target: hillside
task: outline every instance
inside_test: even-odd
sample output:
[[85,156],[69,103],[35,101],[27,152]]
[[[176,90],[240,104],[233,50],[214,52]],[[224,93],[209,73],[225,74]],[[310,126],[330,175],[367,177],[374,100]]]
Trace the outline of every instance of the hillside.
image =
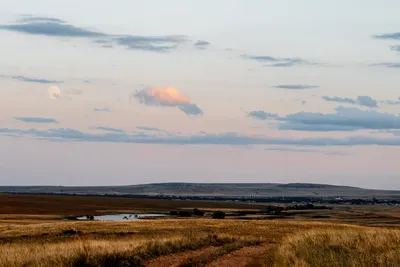
[[0,193],[45,193],[68,194],[93,194],[100,195],[104,194],[127,195],[143,195],[158,196],[162,195],[169,196],[203,196],[262,197],[350,197],[357,198],[370,197],[400,198],[400,191],[388,190],[376,190],[345,186],[339,186],[323,184],[297,183],[284,184],[266,183],[241,183],[237,184],[229,183],[221,183],[217,184],[205,183],[158,183],[156,184],[149,184],[122,186],[100,186],[96,187],[92,186],[77,187],[51,186],[0,186]]

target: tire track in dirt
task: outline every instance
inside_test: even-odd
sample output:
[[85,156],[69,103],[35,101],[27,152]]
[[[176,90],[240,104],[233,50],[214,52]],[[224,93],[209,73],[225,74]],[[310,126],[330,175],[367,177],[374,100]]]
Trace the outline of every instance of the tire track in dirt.
[[248,267],[253,266],[251,267],[261,266],[266,267],[273,266],[274,249],[276,248],[276,244],[267,243],[269,244],[264,244],[256,246],[248,246],[225,255],[207,265],[207,267],[222,267],[220,266],[229,267]]
[[145,266],[150,267],[177,267],[193,258],[197,257],[201,257],[201,255],[206,254],[212,253],[218,250],[218,247],[215,247],[211,246],[209,247],[208,247],[196,250],[179,253],[171,254],[164,256],[159,257],[150,261],[145,264]]

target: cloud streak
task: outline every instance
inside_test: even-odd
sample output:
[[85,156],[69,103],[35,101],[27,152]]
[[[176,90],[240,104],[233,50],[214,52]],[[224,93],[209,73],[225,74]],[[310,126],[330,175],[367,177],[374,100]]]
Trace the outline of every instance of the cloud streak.
[[204,49],[208,48],[211,44],[209,42],[202,40],[197,40],[199,41],[195,42],[194,46],[198,49],[204,50]]
[[326,101],[333,102],[346,103],[350,104],[363,106],[373,108],[377,108],[378,106],[378,101],[374,99],[369,96],[359,96],[355,99],[349,98],[336,97],[322,96],[321,98]]
[[111,112],[111,111],[108,107],[104,107],[102,108],[95,108],[94,107],[93,112]]
[[276,88],[282,89],[297,90],[303,90],[308,89],[319,88],[319,86],[311,85],[304,85],[296,84],[292,84],[290,85],[278,85],[273,87]]
[[[117,35],[109,34],[98,31],[76,26],[69,24],[65,21],[56,18],[38,17],[28,17],[20,20],[16,23],[7,25],[0,25],[0,30],[9,31],[24,34],[51,37],[63,37],[87,39],[96,44],[109,48],[115,45],[122,46],[130,50],[141,50],[155,52],[169,52],[177,48],[181,44],[188,41],[187,37],[183,35],[148,36],[136,35]],[[203,48],[205,44],[200,43]]]
[[312,62],[301,58],[283,58],[268,56],[248,55],[245,54],[240,56],[244,59],[251,60],[263,63],[268,63],[263,65],[266,67],[292,67],[302,65],[317,65],[317,63],[316,62]]
[[154,127],[140,126],[136,126],[136,129],[140,130],[149,131],[161,132],[165,132],[165,130],[158,128]]
[[32,83],[49,84],[58,84],[63,83],[63,81],[57,80],[53,80],[38,78],[34,78],[22,76],[16,76],[4,75],[0,75],[0,77],[7,78],[23,82]]
[[130,96],[130,100],[135,99],[140,103],[148,106],[165,107],[174,107],[178,108],[183,112],[188,115],[194,115],[199,116],[203,115],[203,111],[195,104],[191,103],[190,99],[187,95],[181,94],[177,88],[171,87],[155,87],[143,89],[134,93]]
[[400,45],[393,45],[392,47],[391,45],[391,50],[395,51],[400,52]]
[[27,123],[59,123],[58,121],[52,118],[34,117],[14,117],[15,120],[21,121]]
[[286,152],[303,153],[315,153],[327,155],[351,155],[348,153],[343,152],[327,151],[323,151],[307,149],[298,148],[284,147],[274,147],[270,148],[266,148],[263,150],[270,151]]
[[265,116],[264,118],[260,116],[256,118],[265,120],[272,119],[278,121],[278,129],[285,130],[312,131],[352,131],[366,129],[384,130],[395,129],[400,129],[400,116],[388,113],[383,113],[372,110],[363,110],[356,108],[347,108],[339,105],[335,113],[324,113],[304,112],[300,112],[283,116]]
[[65,128],[59,128],[44,130],[40,130],[34,129],[26,130],[6,128],[0,128],[0,134],[17,137],[35,137],[43,140],[56,141],[93,142],[129,143],[138,144],[153,144],[176,145],[270,145],[285,145],[308,146],[322,147],[329,146],[368,146],[372,145],[389,146],[400,146],[400,138],[396,137],[385,137],[387,138],[364,136],[352,136],[341,138],[273,138],[266,136],[259,136],[243,135],[231,132],[216,134],[209,134],[205,133],[192,135],[174,135],[162,136],[139,133],[132,134],[124,133],[107,133],[95,134],[82,132],[78,130]]
[[117,133],[125,133],[125,131],[121,129],[109,127],[99,126],[95,127],[93,127],[93,129],[103,131]]
[[384,63],[380,63],[372,64],[372,66],[380,66],[390,68],[400,68],[400,63],[388,62],[382,62]]
[[79,89],[67,89],[69,90],[65,90],[65,93],[69,95],[79,95],[83,94],[83,91]]
[[395,32],[397,33],[388,33],[377,35],[372,36],[377,39],[390,40],[400,40],[400,32]]

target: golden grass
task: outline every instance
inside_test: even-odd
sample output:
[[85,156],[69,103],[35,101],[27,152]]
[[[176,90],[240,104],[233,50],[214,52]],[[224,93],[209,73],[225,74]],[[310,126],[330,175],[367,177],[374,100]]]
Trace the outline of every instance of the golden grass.
[[339,230],[333,229],[319,229],[300,233],[287,237],[277,249],[275,263],[277,267],[284,267],[288,266],[299,267],[313,266],[318,267],[360,266],[369,267],[395,267],[400,266],[400,230],[378,229],[359,227]]
[[[400,256],[396,254],[396,249],[400,247],[400,231],[322,222],[265,220],[247,221],[242,220],[182,219],[123,221],[114,222],[96,221],[49,221],[47,217],[42,222],[38,219],[30,224],[20,224],[13,220],[4,220],[0,227],[0,266],[5,267],[28,266],[139,266],[150,259],[164,255],[216,245],[219,249],[204,258],[198,258],[188,263],[197,266],[203,265],[233,250],[250,244],[269,243],[279,246],[276,252],[276,266],[298,266],[400,266]],[[72,229],[76,232],[71,234],[65,231]]]
[[[143,220],[127,222],[75,221],[62,221],[27,225],[9,224],[0,226],[0,266],[10,267],[21,266],[78,266],[83,264],[97,266],[121,266],[125,264],[131,266],[161,255],[212,246],[221,246],[231,243],[235,243],[237,247],[247,244],[251,244],[263,242],[278,243],[285,235],[314,228],[325,229],[335,228],[346,229],[352,226],[328,224],[324,223],[265,221],[220,220],[204,219],[200,220],[192,219],[184,220],[170,219],[168,220]],[[64,231],[72,229],[79,231],[79,235],[66,235]],[[226,246],[217,254],[220,255],[230,250]]]

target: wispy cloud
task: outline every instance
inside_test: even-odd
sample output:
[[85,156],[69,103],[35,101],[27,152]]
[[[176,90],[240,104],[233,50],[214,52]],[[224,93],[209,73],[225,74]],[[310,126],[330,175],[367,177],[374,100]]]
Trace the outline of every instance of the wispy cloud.
[[3,75],[0,75],[0,77],[11,79],[23,82],[33,83],[50,84],[59,84],[64,82],[59,80],[54,80],[39,78],[34,78],[22,76]]
[[202,40],[197,40],[199,41],[195,42],[194,46],[199,49],[204,49],[208,48],[211,44],[209,42]]
[[293,84],[288,84],[286,85],[277,85],[273,87],[276,88],[283,89],[296,90],[301,90],[317,88],[320,86],[310,85]]
[[95,108],[94,107],[93,112],[111,112],[111,111],[108,107],[104,107],[102,108]]
[[273,147],[269,148],[265,148],[265,150],[270,151],[286,152],[303,153],[314,153],[328,155],[350,155],[350,154],[345,152],[327,151],[316,150],[306,149],[297,148],[285,147]]
[[396,32],[398,33],[387,33],[378,35],[374,35],[373,37],[378,39],[391,40],[400,40],[400,32]]
[[[334,113],[299,112],[285,116],[279,116],[273,117],[265,115],[264,120],[273,119],[278,121],[278,129],[285,130],[312,131],[352,131],[366,129],[400,129],[400,116],[398,115],[387,113],[383,113],[373,110],[363,110],[356,108],[348,108],[341,106],[339,106]],[[260,115],[257,119],[264,119]]]
[[136,129],[140,130],[149,131],[161,132],[165,132],[165,130],[159,128],[153,127],[140,126],[136,126]]
[[270,67],[291,67],[301,65],[314,65],[318,64],[316,62],[312,62],[301,58],[283,58],[268,56],[248,55],[245,54],[241,56],[241,57],[248,60],[252,60],[263,63],[268,63],[263,66]]
[[138,134],[118,133],[107,133],[96,134],[88,133],[73,129],[63,128],[59,128],[44,130],[31,129],[27,130],[4,128],[0,128],[0,134],[18,137],[35,137],[41,139],[53,141],[98,142],[129,143],[152,144],[179,145],[273,145],[285,145],[308,146],[322,147],[329,146],[367,146],[371,145],[390,146],[400,146],[400,137],[385,137],[385,138],[373,136],[352,136],[341,138],[273,138],[266,136],[259,136],[243,135],[236,133],[232,133],[209,134],[205,133],[190,135],[160,135],[137,133]]
[[121,129],[108,127],[100,126],[96,126],[98,127],[93,127],[93,129],[103,131],[117,133],[125,133],[125,131]]
[[195,104],[191,103],[189,96],[180,93],[179,89],[172,87],[162,87],[158,88],[156,87],[151,88],[143,89],[134,93],[130,96],[130,100],[135,99],[140,103],[149,106],[174,107],[178,108],[182,111],[188,115],[196,115],[200,116],[203,115],[203,111]]
[[393,45],[392,47],[391,45],[391,50],[395,51],[400,52],[400,45]]
[[279,118],[279,115],[275,113],[268,113],[262,110],[246,111],[242,110],[249,116],[247,117],[253,117],[251,118],[262,120],[275,119]]
[[17,21],[24,22],[51,22],[62,23],[66,23],[66,21],[57,18],[49,17],[41,17],[29,15],[23,15],[25,16],[21,16],[21,18]]
[[356,100],[351,98],[334,97],[326,96],[325,96],[320,97],[326,101],[333,102],[347,103],[352,104],[357,104]]
[[364,106],[372,108],[374,108],[378,107],[378,101],[374,99],[369,96],[359,96],[355,99],[349,98],[336,97],[322,96],[321,98],[325,100],[326,101],[333,102],[346,103],[356,105]]
[[79,89],[67,89],[69,90],[65,90],[65,93],[69,95],[79,95],[83,94],[83,91]]
[[400,97],[396,100],[386,100],[380,101],[380,103],[388,105],[400,105]]
[[55,18],[37,17],[28,17],[20,20],[13,24],[5,25],[0,25],[0,30],[5,30],[25,34],[52,37],[86,38],[97,44],[101,44],[102,47],[113,47],[113,45],[119,45],[129,49],[150,51],[155,52],[168,52],[177,48],[180,44],[188,41],[187,37],[183,35],[148,36],[136,35],[118,35],[108,34],[100,31],[72,25],[60,19]]
[[27,123],[58,123],[58,121],[57,120],[52,118],[34,117],[14,117],[15,120],[18,120]]
[[390,62],[385,62],[383,63],[378,63],[370,65],[372,66],[380,66],[390,68],[400,68],[400,63]]

